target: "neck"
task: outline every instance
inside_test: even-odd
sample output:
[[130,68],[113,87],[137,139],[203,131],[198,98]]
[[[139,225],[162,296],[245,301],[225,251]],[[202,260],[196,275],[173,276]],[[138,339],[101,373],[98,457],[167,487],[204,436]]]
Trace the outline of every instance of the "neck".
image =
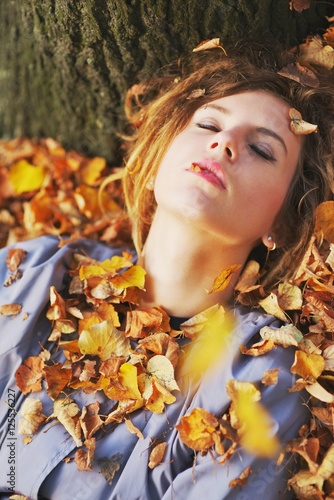
[[208,293],[212,288],[215,278],[225,269],[235,264],[243,265],[249,252],[242,251],[235,246],[227,245],[216,236],[196,228],[191,224],[186,224],[172,217],[167,221],[165,217],[162,225],[159,219],[159,214],[156,214],[153,222],[141,256],[138,262],[146,269],[146,291],[143,297],[142,306],[161,305],[169,315],[184,317],[190,317],[217,303],[226,304],[232,299],[234,286],[239,276],[238,272],[233,274],[230,283],[224,291],[216,293]]

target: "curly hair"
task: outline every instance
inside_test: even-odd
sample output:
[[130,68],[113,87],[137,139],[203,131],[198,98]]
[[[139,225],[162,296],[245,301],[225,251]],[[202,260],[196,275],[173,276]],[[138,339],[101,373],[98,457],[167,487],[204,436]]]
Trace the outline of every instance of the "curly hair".
[[176,70],[172,67],[168,73],[155,78],[140,89],[141,101],[137,98],[137,106],[131,106],[133,93],[129,93],[126,101],[129,121],[135,125],[136,131],[132,138],[124,176],[124,190],[126,203],[133,230],[133,239],[139,254],[148,233],[156,205],[153,193],[146,188],[151,178],[155,176],[165,153],[173,140],[186,126],[195,111],[203,105],[219,98],[247,91],[262,90],[280,98],[292,108],[296,108],[305,120],[318,126],[318,132],[305,136],[296,172],[282,207],[275,220],[272,232],[278,248],[267,257],[265,269],[262,274],[262,283],[269,287],[282,280],[290,279],[304,254],[313,231],[315,209],[321,202],[332,199],[334,187],[334,87],[331,75],[321,71],[317,71],[318,87],[311,87],[279,74],[279,70],[291,60],[291,55],[285,52],[248,46],[244,44],[227,57],[220,49],[198,53],[179,62]]

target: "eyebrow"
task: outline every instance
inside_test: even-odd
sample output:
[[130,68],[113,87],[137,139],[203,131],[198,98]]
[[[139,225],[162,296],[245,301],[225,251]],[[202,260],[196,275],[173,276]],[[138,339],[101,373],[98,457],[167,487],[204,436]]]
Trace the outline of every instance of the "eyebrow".
[[[258,127],[260,128],[256,128],[256,132],[260,134],[266,135],[275,139],[282,145],[285,152],[286,154],[287,152],[287,147],[282,137],[274,131],[265,127]],[[222,113],[227,115],[231,114],[232,111],[222,106],[213,103],[209,103],[202,108],[204,109],[211,108],[216,110]]]

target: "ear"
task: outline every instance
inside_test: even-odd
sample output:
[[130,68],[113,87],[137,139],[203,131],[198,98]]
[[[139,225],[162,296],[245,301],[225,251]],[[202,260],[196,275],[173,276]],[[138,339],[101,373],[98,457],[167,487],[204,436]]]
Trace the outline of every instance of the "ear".
[[273,236],[270,235],[266,235],[262,237],[262,240],[263,244],[267,247],[269,251],[274,251],[276,248],[276,243]]

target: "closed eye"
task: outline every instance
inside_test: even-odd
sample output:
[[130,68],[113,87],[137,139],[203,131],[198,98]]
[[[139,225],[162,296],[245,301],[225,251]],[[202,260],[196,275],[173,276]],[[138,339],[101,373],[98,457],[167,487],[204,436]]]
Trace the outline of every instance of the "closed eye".
[[251,144],[249,146],[250,148],[255,154],[268,161],[276,161],[276,158],[269,152],[263,149],[258,147],[257,145]]
[[218,132],[221,130],[218,127],[213,124],[207,123],[196,123],[196,126],[202,129],[210,130],[214,132]]

